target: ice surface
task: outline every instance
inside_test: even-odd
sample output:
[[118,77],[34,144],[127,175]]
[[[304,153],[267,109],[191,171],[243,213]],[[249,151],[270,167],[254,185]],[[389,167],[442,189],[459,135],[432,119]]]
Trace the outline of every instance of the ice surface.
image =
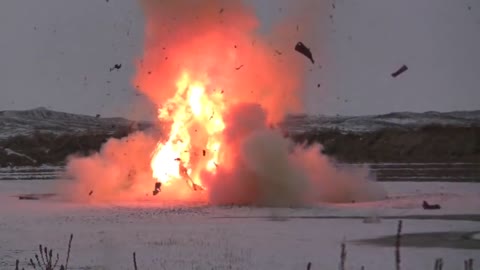
[[[281,209],[238,207],[214,207],[204,203],[185,205],[177,202],[161,203],[161,196],[138,202],[95,205],[67,203],[53,199],[32,201],[17,200],[16,195],[28,193],[51,193],[57,181],[0,181],[0,269],[12,269],[17,258],[26,266],[26,259],[32,257],[40,244],[45,244],[60,252],[63,260],[70,232],[74,234],[70,263],[73,269],[133,269],[132,252],[137,252],[138,269],[305,269],[308,262],[312,262],[312,269],[334,269],[338,267],[340,255],[340,243],[347,240],[347,269],[359,269],[363,265],[368,269],[394,269],[394,249],[357,243],[353,240],[391,235],[395,234],[397,219],[402,218],[404,222],[403,233],[424,232],[463,231],[468,232],[479,231],[479,220],[447,220],[446,214],[468,214],[472,217],[479,214],[480,204],[480,184],[467,183],[383,183],[391,196],[388,200],[377,202],[333,205],[324,204],[309,208],[295,209]],[[435,258],[443,257],[445,261],[444,269],[460,269],[467,258],[479,258],[478,250],[446,248],[426,248],[404,247],[402,251],[402,269],[432,269]],[[428,212],[420,207],[423,200],[440,204],[443,209]],[[364,223],[363,218],[379,215],[380,223]],[[415,219],[414,215],[436,215],[436,219]]]

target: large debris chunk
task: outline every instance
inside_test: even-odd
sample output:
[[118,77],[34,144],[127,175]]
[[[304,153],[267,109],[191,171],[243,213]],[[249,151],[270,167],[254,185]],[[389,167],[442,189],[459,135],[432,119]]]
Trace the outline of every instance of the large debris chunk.
[[314,65],[315,62],[313,58],[313,56],[309,48],[305,46],[302,42],[298,42],[295,47],[295,50],[300,53],[307,57]]
[[423,209],[428,210],[437,210],[441,208],[439,204],[430,204],[426,201],[423,201],[422,205]]
[[154,188],[153,192],[153,196],[157,195],[160,191],[161,189],[161,182],[156,182]]
[[391,74],[391,76],[395,78],[409,69],[408,68],[406,65],[402,65],[399,69]]

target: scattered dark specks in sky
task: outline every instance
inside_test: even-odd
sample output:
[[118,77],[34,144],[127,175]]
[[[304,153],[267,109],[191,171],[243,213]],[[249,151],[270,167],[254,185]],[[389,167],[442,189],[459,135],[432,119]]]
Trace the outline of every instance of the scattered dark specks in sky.
[[222,7],[219,11],[220,14],[222,14],[224,10]]
[[150,71],[147,72],[149,75],[153,73]]
[[335,3],[332,3],[332,8],[335,9],[336,7]]
[[121,69],[122,65],[123,64],[116,64],[108,70],[110,70],[110,72],[111,72],[116,69],[117,70]]
[[96,114],[95,118],[96,116],[96,118],[100,118],[101,115],[100,114]]
[[468,4],[467,8],[469,11],[473,8],[469,5]]
[[235,50],[237,47],[237,45],[234,45]]
[[278,50],[275,50],[275,53],[278,55],[282,55],[282,52]]
[[400,68],[391,74],[392,77],[395,78],[408,70],[408,67],[406,65],[402,65]]
[[315,62],[313,58],[312,54],[309,48],[305,46],[302,42],[298,42],[295,47],[295,50],[300,53],[307,57],[312,63],[316,63]]
[[240,66],[235,68],[236,70],[240,70],[244,65],[243,64],[241,65]]
[[320,88],[321,86],[321,84],[319,82],[317,85],[317,88]]

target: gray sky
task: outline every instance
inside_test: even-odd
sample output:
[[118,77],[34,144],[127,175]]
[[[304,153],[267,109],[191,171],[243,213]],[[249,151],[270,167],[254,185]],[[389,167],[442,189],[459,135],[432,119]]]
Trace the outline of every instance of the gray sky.
[[[322,53],[315,58],[324,65],[321,70],[316,69],[308,75],[305,99],[308,113],[341,114],[370,114],[396,111],[461,110],[480,109],[480,1],[471,0],[335,0],[335,9],[328,5],[333,18],[319,16],[318,20],[320,35],[324,36]],[[132,111],[138,113],[136,117],[143,117],[146,103],[136,96],[130,84],[133,73],[133,59],[141,54],[143,27],[142,14],[137,2],[132,0],[83,0],[1,0],[0,8],[0,110],[32,108],[42,106],[62,111],[110,116],[123,116]],[[280,2],[266,0],[260,1],[248,0],[254,2],[261,21],[267,23],[283,16],[276,6],[282,7]],[[394,80],[389,74],[402,65],[408,65],[409,70]],[[124,65],[120,71],[109,72],[109,68],[118,63]],[[312,48],[313,53],[320,48]]]

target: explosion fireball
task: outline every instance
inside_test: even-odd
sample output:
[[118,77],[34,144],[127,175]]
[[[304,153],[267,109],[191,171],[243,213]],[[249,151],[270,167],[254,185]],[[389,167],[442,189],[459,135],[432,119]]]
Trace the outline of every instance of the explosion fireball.
[[159,118],[171,120],[171,127],[168,140],[164,143],[159,142],[153,154],[151,165],[154,178],[162,184],[168,184],[172,181],[183,179],[187,180],[193,190],[204,189],[199,175],[201,171],[206,170],[211,172],[215,170],[219,161],[220,148],[222,144],[221,136],[225,126],[222,115],[225,107],[222,94],[218,92],[207,93],[203,82],[192,81],[189,74],[185,71],[177,83],[177,91],[173,97],[167,101],[165,106],[159,110]]
[[[232,204],[280,206],[297,206],[315,203],[319,201],[342,202],[381,199],[386,194],[375,182],[370,181],[366,170],[340,171],[322,154],[318,145],[310,147],[296,146],[278,130],[271,128],[288,114],[302,112],[301,93],[305,65],[310,64],[293,50],[301,35],[295,28],[286,28],[270,36],[259,34],[259,25],[254,12],[240,0],[182,1],[140,0],[145,16],[145,35],[143,56],[137,61],[137,72],[132,83],[158,107],[158,124],[166,128],[161,139],[146,133],[134,134],[125,139],[108,141],[100,153],[84,158],[73,158],[68,165],[68,172],[76,179],[73,194],[88,194],[88,190],[95,189],[95,198],[75,195],[75,199],[108,200],[138,199],[151,193],[153,184],[157,182],[154,192],[159,200],[191,201],[200,199],[213,204]],[[302,15],[318,8],[318,1],[305,2],[301,7]]]

